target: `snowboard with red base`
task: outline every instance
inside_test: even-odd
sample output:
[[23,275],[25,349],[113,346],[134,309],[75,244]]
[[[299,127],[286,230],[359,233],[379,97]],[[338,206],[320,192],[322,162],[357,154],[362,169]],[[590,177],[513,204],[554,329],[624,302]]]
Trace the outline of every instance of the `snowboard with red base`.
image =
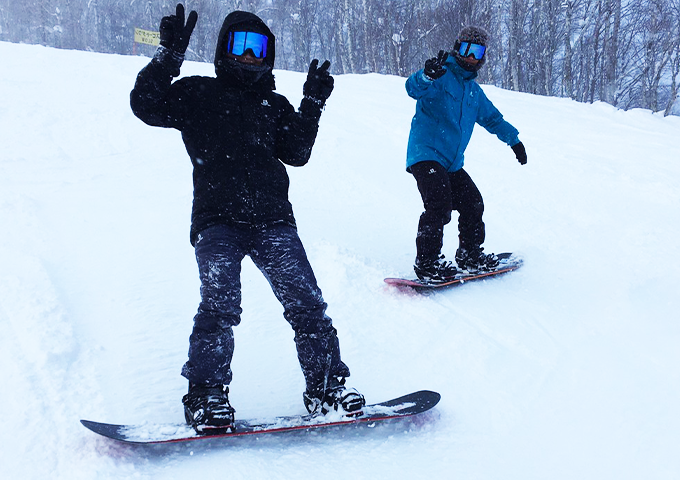
[[303,415],[287,416],[264,419],[236,420],[233,430],[226,433],[207,435],[198,434],[193,428],[185,423],[166,424],[118,425],[81,420],[82,424],[95,433],[122,442],[136,444],[161,444],[220,438],[315,429],[325,427],[362,424],[400,418],[405,418],[425,412],[433,408],[440,401],[440,394],[432,391],[423,390],[384,402],[362,407],[360,416],[343,416],[336,412],[332,412],[325,415]]
[[429,282],[418,279],[392,278],[385,278],[384,280],[387,284],[399,287],[409,287],[418,290],[434,289],[455,286],[463,284],[467,282],[481,280],[493,277],[514,271],[521,267],[523,263],[522,258],[512,253],[507,253],[496,254],[499,259],[499,265],[491,270],[472,272],[467,272],[463,271],[457,274],[453,279],[442,282]]

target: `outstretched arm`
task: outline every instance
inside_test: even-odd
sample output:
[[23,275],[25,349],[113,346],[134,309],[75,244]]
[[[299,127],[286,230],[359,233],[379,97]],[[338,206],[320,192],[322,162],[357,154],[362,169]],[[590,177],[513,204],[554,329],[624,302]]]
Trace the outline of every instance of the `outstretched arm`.
[[500,112],[486,96],[481,88],[479,88],[480,97],[476,121],[488,131],[496,136],[502,141],[510,146],[514,145],[519,142],[518,135],[518,130],[503,118],[503,116]]
[[477,121],[482,126],[491,133],[496,135],[502,141],[509,145],[512,149],[519,163],[524,166],[527,162],[527,155],[524,146],[518,137],[519,133],[517,129],[504,119],[502,115],[480,89],[481,93],[480,102],[480,107],[478,112]]

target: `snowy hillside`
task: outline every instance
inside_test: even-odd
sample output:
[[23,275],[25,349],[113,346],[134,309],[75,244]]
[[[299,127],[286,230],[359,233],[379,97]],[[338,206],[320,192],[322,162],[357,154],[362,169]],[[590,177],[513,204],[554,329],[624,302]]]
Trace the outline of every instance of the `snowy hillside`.
[[[530,161],[521,167],[508,147],[478,127],[468,150],[466,168],[482,191],[486,203],[487,252],[516,251],[525,257],[525,267],[507,276],[426,296],[401,292],[383,284],[383,277],[412,274],[416,226],[422,207],[413,178],[404,171],[406,141],[415,103],[405,94],[403,78],[375,75],[338,76],[309,165],[291,170],[291,197],[302,237],[339,334],[343,358],[353,372],[349,382],[373,403],[419,389],[438,390],[443,398],[434,412],[416,421],[382,426],[146,448],[126,446],[98,437],[79,425],[80,418],[120,423],[181,421],[186,382],[180,374],[199,297],[197,269],[188,237],[191,202],[191,166],[177,131],[148,127],[132,115],[127,99],[136,74],[149,60],[0,43],[0,135],[0,412],[0,479],[186,479],[191,478],[274,479],[678,479],[680,474],[680,121],[639,110],[624,112],[602,103],[589,105],[484,87],[489,97],[519,131]],[[266,281],[248,259],[243,268],[243,321],[237,329],[231,400],[240,417],[301,414],[304,385],[295,354],[293,335]],[[277,90],[298,105],[305,75],[277,71]],[[456,246],[456,221],[447,227],[445,253],[452,258]],[[213,75],[213,65],[186,63],[181,73]]]

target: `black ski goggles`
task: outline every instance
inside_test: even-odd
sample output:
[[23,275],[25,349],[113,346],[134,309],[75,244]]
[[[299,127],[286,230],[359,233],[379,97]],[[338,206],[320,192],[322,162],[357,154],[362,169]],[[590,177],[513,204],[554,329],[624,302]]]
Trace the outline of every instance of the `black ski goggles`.
[[266,57],[267,53],[268,37],[265,35],[253,32],[245,31],[237,31],[235,32],[230,32],[227,45],[227,52],[236,56],[241,56],[250,50],[254,57],[262,59]]
[[470,42],[463,42],[459,41],[456,47],[457,52],[464,58],[466,58],[471,54],[475,59],[480,60],[483,58],[486,50],[486,47],[482,45]]

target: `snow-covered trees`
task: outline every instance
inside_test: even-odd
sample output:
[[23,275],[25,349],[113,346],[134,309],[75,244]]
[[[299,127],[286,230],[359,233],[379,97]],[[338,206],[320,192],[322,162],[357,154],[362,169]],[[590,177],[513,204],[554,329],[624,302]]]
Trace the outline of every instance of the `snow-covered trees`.
[[[225,16],[234,9],[253,11],[265,20],[277,36],[277,67],[304,72],[313,57],[331,59],[333,73],[358,73],[375,72],[407,76],[440,49],[452,48],[457,30],[470,23],[483,26],[493,34],[489,60],[479,80],[510,89],[544,95],[564,96],[587,102],[600,100],[624,108],[641,107],[680,115],[680,104],[676,105],[680,70],[680,0],[220,0],[185,0],[185,8],[198,10],[199,21],[187,54],[188,59],[212,62],[217,33]],[[123,54],[153,54],[153,46],[132,44],[134,27],[157,31],[161,16],[174,12],[175,0],[0,0],[0,40],[42,44],[64,48]]]

